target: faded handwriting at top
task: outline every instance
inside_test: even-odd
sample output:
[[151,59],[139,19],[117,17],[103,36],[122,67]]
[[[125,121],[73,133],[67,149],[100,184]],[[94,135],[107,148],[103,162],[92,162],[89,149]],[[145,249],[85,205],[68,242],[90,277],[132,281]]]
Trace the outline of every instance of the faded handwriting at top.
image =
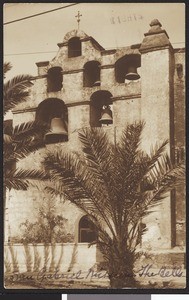
[[141,15],[131,14],[127,16],[123,15],[125,16],[112,16],[110,19],[111,24],[121,23],[120,24],[123,22],[128,22],[142,20],[144,17]]

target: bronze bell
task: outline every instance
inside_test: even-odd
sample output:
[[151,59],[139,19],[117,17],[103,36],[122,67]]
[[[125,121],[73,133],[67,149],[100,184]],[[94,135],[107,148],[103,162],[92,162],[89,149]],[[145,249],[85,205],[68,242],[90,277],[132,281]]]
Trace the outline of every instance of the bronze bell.
[[130,66],[129,68],[128,66],[128,71],[125,77],[127,80],[136,80],[140,78],[140,76],[137,72],[137,68],[134,66]]
[[64,121],[60,118],[55,118],[57,117],[53,118],[52,117],[51,122],[50,130],[49,132],[45,134],[45,141],[48,143],[54,143],[63,142],[68,140],[68,133],[66,129],[66,125]]
[[104,106],[106,107],[102,109],[102,113],[101,117],[99,121],[101,124],[107,124],[105,125],[111,124],[113,123],[112,112],[110,106]]
[[100,86],[100,81],[98,80],[94,82],[93,87],[96,86]]

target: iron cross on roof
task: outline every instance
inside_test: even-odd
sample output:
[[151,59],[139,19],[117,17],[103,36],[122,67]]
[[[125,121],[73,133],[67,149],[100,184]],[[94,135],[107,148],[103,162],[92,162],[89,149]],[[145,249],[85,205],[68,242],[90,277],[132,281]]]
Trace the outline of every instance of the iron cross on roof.
[[79,29],[80,17],[83,15],[81,14],[80,14],[79,10],[78,13],[75,17],[77,18],[78,26],[78,31]]

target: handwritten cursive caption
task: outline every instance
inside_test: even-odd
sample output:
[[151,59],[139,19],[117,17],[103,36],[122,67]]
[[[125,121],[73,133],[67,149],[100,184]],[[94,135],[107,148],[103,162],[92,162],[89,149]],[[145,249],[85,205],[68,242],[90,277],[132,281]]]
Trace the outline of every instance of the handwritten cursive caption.
[[[91,268],[86,272],[81,271],[83,270],[79,270],[76,272],[70,272],[60,273],[58,268],[55,272],[51,273],[47,272],[47,268],[43,268],[36,274],[25,274],[17,273],[10,275],[8,279],[13,282],[18,281],[30,281],[35,279],[36,280],[40,282],[42,282],[46,280],[58,280],[62,279],[69,280],[84,280],[88,279],[91,280],[95,280],[93,279],[99,280],[104,278],[108,279],[109,277],[107,271],[95,271]],[[153,266],[152,264],[148,264],[144,266],[143,266],[138,270],[134,276],[137,276],[145,278],[148,277],[155,277],[159,276],[163,278],[175,277],[179,277],[178,278],[183,276],[183,272],[181,267],[175,266],[171,269],[166,266],[163,266],[155,272],[153,270]],[[126,277],[132,276],[134,275],[125,274]]]
[[169,269],[165,266],[163,266],[156,272],[152,271],[153,267],[153,265],[152,264],[148,264],[144,266],[138,271],[139,276],[142,277],[154,277],[159,276],[163,278],[174,277],[181,277],[183,276],[183,272],[181,267],[178,267],[176,266],[171,269],[167,270]]
[[36,275],[31,274],[31,275],[16,273],[17,274],[12,274],[8,279],[12,281],[31,280],[37,279],[39,282],[43,282],[45,280],[57,280],[61,279],[72,280],[76,280],[93,279],[97,279],[108,278],[108,274],[106,271],[98,272],[97,272],[90,268],[87,272],[82,272],[84,271],[80,270],[76,272],[70,273],[72,272],[59,273],[59,272],[58,268],[55,272],[51,273],[47,272],[46,268],[42,268]]

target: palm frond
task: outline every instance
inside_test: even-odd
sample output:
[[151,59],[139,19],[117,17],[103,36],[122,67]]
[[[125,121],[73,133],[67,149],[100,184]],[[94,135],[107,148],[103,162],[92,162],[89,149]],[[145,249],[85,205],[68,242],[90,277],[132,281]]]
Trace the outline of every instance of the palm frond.
[[44,135],[48,128],[48,124],[42,122],[36,121],[30,121],[32,122],[22,123],[18,125],[13,128],[12,137],[13,140],[16,141],[22,141],[26,139],[26,140],[38,135]]
[[113,233],[112,225],[111,227],[108,215],[110,214],[109,209],[109,205],[105,205],[108,203],[107,198],[104,198],[104,194],[103,187],[100,183],[95,181],[94,174],[87,167],[87,165],[83,165],[75,156],[63,153],[62,151],[48,154],[44,161],[44,167],[49,173],[52,181],[55,182],[56,188],[51,188],[52,193],[56,192],[66,196],[68,199],[82,209],[90,206],[90,209],[94,211],[98,211],[98,215],[104,219],[104,221]]
[[82,144],[83,152],[85,156],[86,161],[87,161],[89,166],[96,171],[96,169],[100,169],[99,175],[102,179],[102,175],[101,172],[104,171],[105,175],[108,176],[106,172],[110,174],[111,172],[111,163],[113,158],[112,156],[113,152],[113,148],[109,142],[108,138],[105,132],[100,128],[83,128],[85,129],[79,131],[78,133],[80,141]]
[[47,125],[44,123],[34,121],[34,122],[23,123],[17,126],[13,129],[13,131],[12,135],[7,138],[4,139],[4,149],[3,153],[4,157],[4,161],[5,163],[10,161],[15,160],[17,161],[26,157],[31,153],[40,149],[44,147],[45,145],[43,137],[44,134],[47,130]]
[[22,90],[27,89],[33,85],[34,84],[30,81],[34,78],[30,75],[26,74],[21,74],[23,75],[18,75],[7,81],[4,85],[4,93],[7,94],[11,93],[12,91],[15,95],[15,91],[18,92]]
[[[168,145],[168,140],[164,140],[166,141],[163,141],[161,145],[159,146],[157,142],[156,145],[151,149],[150,162],[148,165],[148,168],[152,168],[156,163],[159,159],[160,158],[161,158],[164,153],[165,153],[167,145]],[[168,161],[167,159],[167,163],[168,165]],[[166,160],[168,157],[167,155],[167,157]],[[170,163],[170,160],[169,161]]]
[[[135,122],[135,123],[128,125],[122,133],[121,139],[117,146],[120,146],[116,149],[121,152],[121,156],[123,154],[129,159],[131,154],[134,155],[130,158],[135,157],[135,156],[137,152],[140,141],[141,134],[144,127],[144,122]],[[134,153],[133,151],[134,149]]]
[[5,163],[14,160],[18,161],[20,160],[27,157],[27,156],[36,151],[39,150],[45,146],[45,144],[43,140],[38,140],[40,141],[34,141],[31,145],[27,145],[25,140],[23,143],[17,143],[13,146],[14,145],[6,145],[6,147],[4,150],[4,155],[3,153]]
[[166,153],[161,155],[161,159],[160,157],[153,166],[151,166],[149,171],[147,174],[147,180],[156,190],[160,187],[169,183],[170,183],[170,187],[172,188],[172,184],[176,184],[176,181],[179,179],[184,178],[185,170],[183,162],[179,163],[178,166],[174,167],[173,166],[168,155]]
[[6,186],[10,189],[12,188],[18,190],[27,190],[31,180],[47,180],[49,179],[48,175],[44,172],[40,170],[29,170],[18,169],[14,170],[11,170],[6,172],[5,181]]
[[[104,132],[102,128],[85,128],[79,132],[79,138],[82,145],[86,167],[92,172],[94,178],[93,179],[101,192],[104,200],[106,204],[110,217],[114,219],[114,222],[116,222],[116,211],[114,207],[118,202],[118,192],[116,196],[116,188],[114,180],[114,168],[115,164],[112,162],[115,158],[115,150],[113,146],[109,141],[106,132]],[[103,188],[99,187],[103,186]]]
[[15,107],[18,104],[27,100],[30,94],[29,87],[30,89],[33,84],[31,80],[33,79],[32,78],[30,75],[20,75],[16,76],[12,79],[6,82],[3,87],[3,100],[4,104],[3,106],[4,114]]
[[29,183],[25,180],[25,181],[18,179],[14,179],[13,177],[11,178],[7,177],[4,179],[4,183],[7,189],[8,188],[9,190],[13,189],[18,190],[27,190],[28,186]]
[[151,185],[151,190],[147,190],[142,193],[141,201],[138,202],[138,209],[134,214],[134,210],[130,215],[133,220],[137,220],[139,218],[144,217],[150,213],[151,213],[153,208],[157,208],[161,204],[163,200],[170,191],[180,186],[183,186],[185,182],[185,167],[183,163],[181,163],[176,167],[170,167],[168,170],[169,161],[169,157],[165,154],[160,162],[159,160],[158,166],[154,167],[155,171],[153,173],[151,168],[150,172],[150,176],[145,180],[149,180]]
[[8,145],[12,144],[13,142],[13,140],[11,136],[7,134],[3,134],[3,143],[5,147]]
[[4,62],[3,65],[3,72],[5,78],[5,74],[12,69],[12,66],[10,62]]
[[[161,169],[163,168],[160,163],[160,159],[164,164],[164,171],[168,169],[172,168],[171,162],[168,155],[164,154],[167,145],[167,141],[164,141],[159,147],[157,143],[154,148],[153,146],[151,153],[151,157],[142,151],[138,151],[136,156],[130,167],[130,170],[126,169],[128,173],[124,176],[125,179],[123,193],[127,193],[132,194],[133,201],[132,201],[130,208],[141,202],[141,197],[138,197],[140,193],[138,194],[137,190],[142,189],[152,190],[155,188],[153,184],[153,177],[156,181],[160,174],[154,173],[158,164]],[[125,220],[127,223],[127,210],[125,210]],[[128,202],[126,196],[126,205]],[[164,176],[165,172],[160,175]],[[121,165],[124,165],[124,160]]]
[[30,170],[18,169],[13,173],[11,174],[15,177],[14,178],[19,179],[36,180],[45,180],[49,179],[49,177],[46,172],[39,170]]
[[144,122],[138,122],[127,126],[123,133],[122,138],[118,144],[114,146],[109,142],[108,138],[103,129],[85,128],[79,132],[79,138],[82,145],[83,155],[80,152],[78,155],[65,153],[61,150],[49,152],[45,158],[43,164],[50,177],[50,182],[45,189],[53,195],[60,195],[65,199],[67,199],[84,211],[95,224],[99,232],[99,244],[104,256],[109,260],[113,251],[119,255],[120,247],[134,253],[136,246],[139,242],[140,235],[145,234],[146,228],[140,229],[140,220],[156,209],[156,206],[160,204],[170,190],[183,183],[185,174],[184,163],[175,167],[166,153],[167,141],[162,142],[159,147],[156,143],[149,155],[141,150],[139,148],[142,130],[144,126]]
[[143,122],[138,122],[140,123],[135,123],[131,125],[128,125],[124,131],[123,131],[121,139],[119,143],[116,147],[116,156],[115,154],[116,166],[117,166],[116,171],[117,178],[120,178],[116,181],[118,185],[121,179],[123,188],[128,184],[127,180],[128,180],[135,164],[135,161],[137,156],[139,152],[138,147],[140,143],[140,139],[142,131],[144,124]]

